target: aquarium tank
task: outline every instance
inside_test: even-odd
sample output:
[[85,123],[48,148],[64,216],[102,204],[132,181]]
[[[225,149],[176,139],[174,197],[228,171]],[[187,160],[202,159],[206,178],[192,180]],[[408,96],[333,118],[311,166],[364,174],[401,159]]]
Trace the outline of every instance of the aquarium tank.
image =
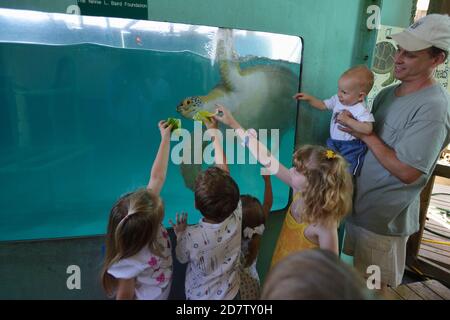
[[[255,129],[271,150],[287,166],[291,166],[296,134],[297,104],[292,97],[299,88],[303,41],[299,37],[262,32],[141,20],[48,13],[22,10],[0,9],[0,241],[87,236],[105,233],[110,209],[119,196],[147,185],[152,164],[161,141],[157,122],[171,118],[179,119],[185,132],[193,133],[189,142],[184,135],[172,136],[172,151],[180,150],[181,142],[195,159],[196,152],[208,150],[208,140],[194,134],[195,127],[206,129],[192,119],[199,110],[213,111],[216,102],[226,104],[244,127]],[[188,223],[197,223],[201,216],[195,208],[192,188],[197,174],[212,164],[204,160],[178,163],[172,152],[166,180],[161,195],[165,204],[164,225],[178,213],[188,212]],[[230,141],[223,141],[232,177],[236,180],[242,194],[251,194],[263,201],[264,184],[260,167],[237,140],[230,148]],[[276,178],[272,178],[274,194],[273,211],[287,207],[290,197],[289,188]],[[237,161],[242,151],[245,161]],[[225,128],[220,128],[226,137]]]

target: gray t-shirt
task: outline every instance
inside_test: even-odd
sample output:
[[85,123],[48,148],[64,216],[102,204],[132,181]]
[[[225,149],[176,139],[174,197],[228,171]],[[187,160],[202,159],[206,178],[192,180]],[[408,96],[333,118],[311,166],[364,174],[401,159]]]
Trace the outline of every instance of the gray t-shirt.
[[438,83],[432,86],[406,96],[400,97],[395,96],[396,86],[389,87],[379,93],[374,102],[372,113],[375,118],[374,132],[390,147],[394,149],[399,160],[423,172],[422,176],[413,184],[407,185],[392,175],[380,164],[371,151],[367,154],[362,169],[361,174],[356,180],[353,214],[347,220],[356,225],[378,234],[392,236],[409,236],[419,230],[419,204],[420,192],[426,184],[434,169],[441,152],[449,143],[450,119],[450,101],[448,93]]

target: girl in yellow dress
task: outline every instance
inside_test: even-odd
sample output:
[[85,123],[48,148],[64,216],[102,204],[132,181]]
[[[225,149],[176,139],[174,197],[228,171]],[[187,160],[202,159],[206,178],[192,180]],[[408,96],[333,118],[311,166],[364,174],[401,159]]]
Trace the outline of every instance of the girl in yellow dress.
[[353,188],[351,175],[347,172],[348,164],[342,156],[331,150],[318,146],[304,146],[294,153],[293,159],[294,167],[289,170],[278,161],[257,138],[253,130],[244,130],[226,107],[218,105],[218,111],[222,116],[214,116],[217,120],[234,129],[236,133],[255,157],[270,173],[275,175],[293,189],[294,199],[287,213],[272,260],[272,266],[290,254],[304,249],[319,248],[332,251],[338,255],[338,237],[337,230],[340,222],[351,209]]
[[338,240],[337,229],[342,218],[351,211],[352,187],[352,179],[347,169],[347,163],[343,157],[331,151],[319,146],[304,146],[294,153],[293,159],[294,167],[289,170],[290,177],[285,179],[294,190],[294,199],[287,213],[272,259],[272,266],[290,254],[301,250],[317,248],[326,249],[338,254]]

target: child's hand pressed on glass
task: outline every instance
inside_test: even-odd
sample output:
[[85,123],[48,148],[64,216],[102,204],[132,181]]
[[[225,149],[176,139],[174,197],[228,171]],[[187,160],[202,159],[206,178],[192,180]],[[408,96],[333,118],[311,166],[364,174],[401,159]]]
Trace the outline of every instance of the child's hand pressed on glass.
[[305,93],[297,93],[293,98],[297,100],[306,101],[307,101],[311,100],[311,96]]
[[187,214],[188,213],[184,212],[183,213],[179,215],[177,212],[176,217],[176,224],[173,223],[172,219],[169,220],[169,224],[173,227],[174,231],[177,236],[185,231],[187,227]]
[[271,176],[268,172],[268,174],[263,174],[262,176],[264,181],[266,182],[270,182],[271,180]]

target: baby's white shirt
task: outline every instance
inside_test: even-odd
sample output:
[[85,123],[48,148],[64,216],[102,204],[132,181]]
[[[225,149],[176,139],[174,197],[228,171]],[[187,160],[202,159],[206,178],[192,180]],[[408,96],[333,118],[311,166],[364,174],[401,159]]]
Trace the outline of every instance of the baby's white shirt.
[[336,140],[345,141],[349,141],[357,139],[348,133],[344,132],[339,129],[340,125],[336,121],[337,117],[342,111],[346,110],[350,112],[357,121],[362,122],[376,122],[373,116],[367,108],[365,103],[359,103],[352,106],[346,106],[341,103],[337,95],[336,95],[325,101],[324,102],[328,110],[332,110],[333,114],[330,125],[330,135],[332,139]]

